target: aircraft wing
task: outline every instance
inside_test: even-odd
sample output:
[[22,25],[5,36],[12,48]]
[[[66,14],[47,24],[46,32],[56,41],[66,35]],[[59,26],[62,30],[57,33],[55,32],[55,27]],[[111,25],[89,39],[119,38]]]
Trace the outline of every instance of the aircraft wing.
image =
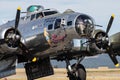
[[9,56],[11,57],[7,57],[4,59],[0,60],[0,78],[1,78],[12,75],[16,73],[15,71],[17,62],[17,60],[16,56]]

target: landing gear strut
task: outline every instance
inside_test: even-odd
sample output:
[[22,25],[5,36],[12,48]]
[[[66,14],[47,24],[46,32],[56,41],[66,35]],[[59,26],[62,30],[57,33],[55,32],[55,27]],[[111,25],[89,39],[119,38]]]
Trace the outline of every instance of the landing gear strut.
[[81,59],[79,60],[78,61],[78,62],[72,65],[71,67],[70,62],[67,58],[66,60],[66,66],[67,72],[69,79],[70,80],[86,80],[86,71],[83,65],[81,64],[80,63]]

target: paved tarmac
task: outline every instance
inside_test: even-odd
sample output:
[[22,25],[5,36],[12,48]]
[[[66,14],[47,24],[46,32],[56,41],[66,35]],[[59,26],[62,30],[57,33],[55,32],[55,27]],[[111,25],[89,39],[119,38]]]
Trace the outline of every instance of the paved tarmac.
[[[120,80],[120,68],[109,69],[106,67],[100,67],[102,68],[94,69],[87,69],[87,80]],[[46,77],[38,79],[35,80],[70,80],[65,76],[67,76],[66,71],[67,70],[63,68],[59,68],[57,69],[53,69],[55,70],[55,74],[51,76]],[[22,80],[27,80],[26,76],[25,71],[24,69],[17,69],[16,72],[17,70],[17,74],[6,78],[6,79],[5,78],[1,79],[0,80]]]

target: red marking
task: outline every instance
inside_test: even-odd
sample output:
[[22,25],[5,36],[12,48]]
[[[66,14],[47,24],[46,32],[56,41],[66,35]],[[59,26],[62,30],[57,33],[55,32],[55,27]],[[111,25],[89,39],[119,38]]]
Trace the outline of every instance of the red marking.
[[64,41],[64,39],[66,36],[67,35],[61,36],[57,36],[56,34],[52,34],[52,42],[57,43],[61,41]]
[[6,78],[4,78],[4,80],[9,80]]

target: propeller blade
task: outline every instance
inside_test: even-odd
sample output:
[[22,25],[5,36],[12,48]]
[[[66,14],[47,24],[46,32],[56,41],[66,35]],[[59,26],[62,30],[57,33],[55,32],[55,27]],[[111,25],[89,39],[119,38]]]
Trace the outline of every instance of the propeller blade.
[[37,60],[37,58],[32,55],[32,54],[25,45],[21,42],[20,42],[19,46],[25,54],[24,54],[28,59],[29,60],[33,62],[36,62]]
[[16,32],[18,27],[20,16],[21,8],[19,7],[18,6],[17,10],[15,22],[15,32]]
[[111,46],[109,46],[108,49],[107,47],[108,53],[115,66],[115,67],[119,67],[119,64],[117,59],[115,55]]
[[113,22],[114,18],[115,15],[113,13],[109,21],[106,31],[106,35],[107,35],[110,29]]
[[109,55],[115,66],[115,67],[119,67],[119,64],[117,60],[115,55],[111,54],[109,54]]
[[[19,48],[23,49],[21,50],[26,54],[24,54],[27,58],[33,62],[36,62],[38,60],[36,59],[38,58],[34,57],[33,56],[26,46],[21,42],[19,44]],[[16,34],[18,27],[20,17],[21,9],[22,8],[18,7],[17,10],[15,22],[15,34]],[[28,55],[28,53],[29,53],[29,54]]]
[[19,48],[21,48],[25,53],[29,53],[29,51],[25,45],[21,42],[19,44]]

